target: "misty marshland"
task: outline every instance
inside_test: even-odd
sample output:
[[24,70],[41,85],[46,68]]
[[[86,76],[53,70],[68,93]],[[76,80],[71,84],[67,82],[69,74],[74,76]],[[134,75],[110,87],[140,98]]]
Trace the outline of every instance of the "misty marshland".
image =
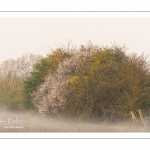
[[[59,120],[54,118],[50,118],[38,115],[39,114],[33,113],[23,113],[4,111],[5,110],[1,111],[0,112],[0,132],[148,132],[150,131],[150,127],[149,126],[145,126],[145,127],[139,124],[134,124],[130,122],[125,122],[113,124],[107,123],[106,122],[98,123],[89,122],[85,121],[85,122],[70,120]],[[2,121],[5,121],[5,123],[2,123]]]
[[74,47],[60,47],[53,51],[45,57],[39,55],[27,54],[15,60],[11,59],[5,61],[0,64],[0,132],[150,132],[150,126],[150,67],[149,63],[144,55],[137,56],[136,54],[127,54],[125,48],[117,45],[108,46],[104,47],[100,47],[89,42],[87,45],[81,45],[81,47],[77,49]]

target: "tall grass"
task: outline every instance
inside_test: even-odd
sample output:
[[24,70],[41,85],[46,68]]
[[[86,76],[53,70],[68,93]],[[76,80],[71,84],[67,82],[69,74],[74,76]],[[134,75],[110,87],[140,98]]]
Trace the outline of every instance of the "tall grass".
[[[102,122],[103,123],[84,122],[78,122],[71,120],[59,120],[52,118],[48,118],[37,115],[39,114],[33,113],[20,113],[16,112],[0,111],[0,119],[1,121],[6,121],[7,123],[8,124],[2,124],[2,122],[0,124],[0,132],[150,132],[150,126],[143,127],[143,126],[138,125],[127,122],[115,124],[110,124]],[[13,122],[8,123],[7,121],[10,120],[8,119],[14,120],[18,119],[19,120],[23,119],[20,124]]]

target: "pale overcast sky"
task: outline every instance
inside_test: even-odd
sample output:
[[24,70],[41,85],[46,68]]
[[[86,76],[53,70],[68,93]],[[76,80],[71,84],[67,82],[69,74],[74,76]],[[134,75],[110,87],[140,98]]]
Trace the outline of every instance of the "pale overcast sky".
[[131,53],[133,52],[139,54],[141,54],[143,51],[145,55],[150,54],[150,18],[0,18],[0,62],[12,58],[14,59],[19,57],[26,53],[40,54],[45,55],[51,51],[48,47],[55,48],[60,46],[63,44],[67,46],[68,40],[71,40],[73,44],[78,46],[82,44],[86,44],[90,39],[94,44],[103,45],[110,45],[115,42],[122,46],[124,45],[128,48],[127,52]]

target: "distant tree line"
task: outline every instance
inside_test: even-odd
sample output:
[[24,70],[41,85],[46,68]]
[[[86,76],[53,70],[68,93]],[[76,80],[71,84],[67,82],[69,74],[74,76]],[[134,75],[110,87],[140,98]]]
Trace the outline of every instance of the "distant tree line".
[[30,76],[30,73],[32,70],[33,63],[34,64],[42,58],[40,55],[26,54],[15,60],[14,59],[10,59],[5,61],[0,64],[0,108],[12,110],[23,110],[23,103],[24,95],[23,91],[24,83],[23,81],[29,76]]

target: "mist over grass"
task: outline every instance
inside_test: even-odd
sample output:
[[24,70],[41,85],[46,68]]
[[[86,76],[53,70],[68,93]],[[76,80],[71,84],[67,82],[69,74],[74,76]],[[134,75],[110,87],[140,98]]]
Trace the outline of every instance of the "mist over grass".
[[[54,118],[48,117],[48,118],[35,113],[36,112],[28,112],[30,113],[24,112],[26,113],[20,112],[12,112],[4,110],[1,110],[0,113],[0,132],[148,132],[150,131],[150,127],[148,126],[144,127],[137,124],[134,124],[130,122],[125,122],[113,124],[108,123],[104,122],[100,123],[83,121],[81,122],[73,120],[59,120]],[[17,121],[17,120],[22,120],[19,124]],[[5,124],[2,124],[2,121],[6,121]]]

